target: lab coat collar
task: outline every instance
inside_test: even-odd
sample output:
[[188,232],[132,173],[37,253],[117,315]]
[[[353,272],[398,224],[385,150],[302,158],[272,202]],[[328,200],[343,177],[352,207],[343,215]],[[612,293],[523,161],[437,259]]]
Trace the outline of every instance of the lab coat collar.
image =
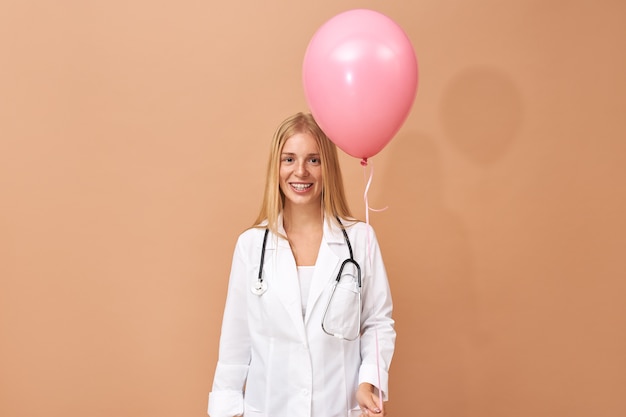
[[343,234],[341,230],[333,221],[333,219],[325,218],[324,225],[324,239],[326,242],[331,244],[344,243],[345,241]]
[[[345,242],[343,234],[340,228],[334,223],[332,219],[325,217],[323,224],[323,240],[329,244],[341,244]],[[267,246],[268,249],[275,249],[278,247],[283,247],[290,248],[288,240],[276,235],[273,239],[268,239]],[[287,236],[286,232],[284,228],[283,215],[281,212],[278,217],[277,226],[277,230],[280,235]],[[261,226],[268,226],[267,220],[261,222]]]

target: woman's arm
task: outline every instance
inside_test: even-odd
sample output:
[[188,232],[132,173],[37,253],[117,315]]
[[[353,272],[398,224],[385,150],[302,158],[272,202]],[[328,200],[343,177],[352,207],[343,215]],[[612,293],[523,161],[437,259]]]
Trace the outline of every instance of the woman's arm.
[[362,282],[362,297],[361,350],[362,362],[359,377],[359,384],[368,383],[377,388],[383,400],[387,400],[388,392],[388,373],[394,351],[396,334],[392,317],[392,301],[390,289],[384,264],[379,246],[373,229],[368,226],[367,236],[359,236],[360,239],[365,239],[370,246],[362,245],[368,248],[369,253],[361,254],[363,261],[362,268],[365,272]]
[[214,377],[212,391],[209,396],[208,414],[212,417],[231,417],[243,414],[243,389],[247,376],[251,353],[250,336],[248,330],[246,300],[248,287],[247,282],[247,268],[243,246],[240,237],[234,252],[222,325],[219,347],[219,356]]

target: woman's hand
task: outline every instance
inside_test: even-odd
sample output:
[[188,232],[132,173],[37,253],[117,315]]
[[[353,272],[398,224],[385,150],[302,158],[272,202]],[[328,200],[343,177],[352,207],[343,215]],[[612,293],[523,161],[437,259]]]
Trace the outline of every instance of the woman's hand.
[[386,413],[381,404],[379,404],[379,397],[375,393],[374,386],[368,383],[361,383],[357,390],[356,397],[358,404],[362,411],[361,417],[382,417],[386,415]]

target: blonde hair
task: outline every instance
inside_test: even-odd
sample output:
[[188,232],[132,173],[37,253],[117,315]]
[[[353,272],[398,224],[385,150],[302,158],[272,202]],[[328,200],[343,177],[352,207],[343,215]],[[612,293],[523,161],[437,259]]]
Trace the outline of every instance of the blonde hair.
[[[300,112],[288,118],[281,123],[275,132],[272,140],[267,168],[266,182],[264,196],[261,208],[253,227],[268,227],[273,233],[278,234],[278,218],[283,209],[284,201],[284,195],[280,189],[279,182],[279,175],[281,155],[285,142],[294,135],[300,133],[310,134],[316,141],[320,155],[322,174],[322,210],[326,219],[338,224],[336,218],[353,220],[345,195],[343,180],[336,147],[324,133],[318,125],[311,114]],[[267,226],[261,224],[267,221]]]

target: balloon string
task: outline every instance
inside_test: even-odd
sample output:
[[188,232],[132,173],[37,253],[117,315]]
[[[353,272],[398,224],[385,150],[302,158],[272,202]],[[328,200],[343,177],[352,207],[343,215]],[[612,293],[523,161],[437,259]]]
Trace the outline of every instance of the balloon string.
[[[367,255],[368,263],[371,269],[372,262],[371,261],[371,252],[370,254],[371,243],[369,213],[371,211],[379,212],[387,210],[388,206],[381,209],[374,209],[369,206],[368,193],[373,179],[374,171],[373,164],[370,164],[370,172],[369,177],[367,180],[364,195],[364,201],[366,209],[366,223],[368,227],[366,228],[367,238]],[[383,397],[380,374],[380,356],[379,349],[378,330],[375,326],[375,346],[378,389],[379,397],[379,407],[382,412],[383,409]],[[368,166],[368,162],[366,158],[361,161],[364,171],[364,181],[367,177],[366,168]]]
[[[365,158],[361,163],[363,167],[364,180],[366,181],[366,185],[364,195],[364,201],[366,209],[366,223],[368,226],[370,225],[369,216],[369,211],[380,212],[387,210],[388,206],[381,209],[374,209],[369,206],[369,202],[368,195],[371,184],[373,180],[374,170],[373,163],[369,164],[370,168],[369,178],[367,178],[367,168],[368,164]],[[371,243],[370,232],[370,228],[371,227],[367,227],[367,256],[370,268],[371,266],[371,260],[370,249]]]

